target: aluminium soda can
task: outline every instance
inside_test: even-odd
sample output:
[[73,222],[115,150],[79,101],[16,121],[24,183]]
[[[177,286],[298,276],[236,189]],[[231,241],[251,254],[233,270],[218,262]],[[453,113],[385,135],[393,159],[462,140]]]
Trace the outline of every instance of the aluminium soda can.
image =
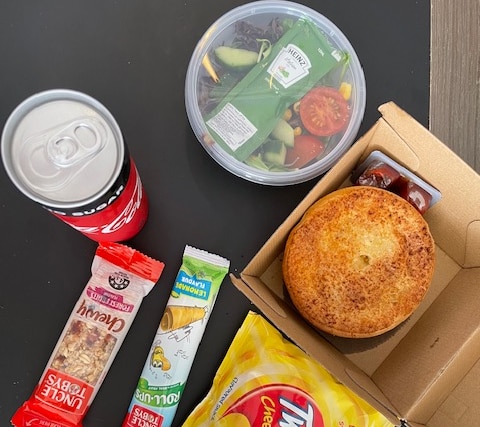
[[69,225],[96,241],[123,241],[129,239],[139,232],[145,223],[148,215],[148,200],[135,164],[129,153],[118,124],[107,108],[94,98],[77,91],[61,89],[42,91],[26,99],[11,113],[3,129],[1,141],[1,154],[7,174],[20,191]]

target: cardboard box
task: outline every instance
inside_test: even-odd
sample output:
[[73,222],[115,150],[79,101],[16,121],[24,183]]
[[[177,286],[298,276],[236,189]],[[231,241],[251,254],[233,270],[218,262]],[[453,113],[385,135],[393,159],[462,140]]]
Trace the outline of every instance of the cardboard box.
[[[480,425],[479,393],[480,325],[480,176],[410,116],[392,102],[379,107],[382,117],[340,160],[318,183],[268,240],[238,277],[230,275],[235,286],[244,293],[273,324],[307,353],[314,357],[342,382],[392,420],[405,419],[413,426],[427,426]],[[442,199],[424,214],[436,243],[436,266],[433,281],[425,299],[411,317],[392,331],[378,337],[360,340],[339,338],[318,332],[306,323],[289,302],[284,290],[281,268],[283,249],[289,232],[310,205],[324,195],[340,187],[351,185],[350,176],[355,167],[374,150],[380,150],[442,192]]]

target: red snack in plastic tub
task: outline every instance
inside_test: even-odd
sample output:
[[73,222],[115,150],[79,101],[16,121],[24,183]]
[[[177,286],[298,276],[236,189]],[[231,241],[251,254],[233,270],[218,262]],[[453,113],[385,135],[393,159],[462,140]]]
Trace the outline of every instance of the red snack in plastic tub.
[[379,188],[387,189],[391,187],[400,177],[400,173],[392,167],[382,161],[373,161],[367,168],[359,177],[357,180],[357,185],[364,185],[373,186]]
[[416,183],[403,177],[401,177],[394,185],[392,189],[395,193],[399,195],[410,203],[422,214],[426,212],[430,206],[432,199],[432,195],[426,191],[426,190]]
[[434,187],[405,167],[401,165],[385,154],[380,151],[376,150],[371,152],[367,158],[352,172],[352,182],[356,185],[370,186],[385,189],[398,195],[406,200],[411,204],[423,215],[430,208],[442,198],[441,193]]
[[64,328],[41,377],[31,396],[16,412],[10,422],[16,427],[73,427],[82,425],[82,420],[96,395],[132,323],[144,297],[150,292],[162,273],[164,264],[126,246],[116,243],[99,243],[91,268],[92,274],[73,310]]

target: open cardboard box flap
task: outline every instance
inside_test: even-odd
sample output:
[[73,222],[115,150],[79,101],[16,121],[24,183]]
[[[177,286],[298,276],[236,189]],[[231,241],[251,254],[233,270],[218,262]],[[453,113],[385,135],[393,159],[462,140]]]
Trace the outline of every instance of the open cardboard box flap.
[[[442,404],[480,358],[480,176],[454,153],[399,107],[391,102],[380,106],[381,118],[339,161],[317,184],[267,241],[238,277],[230,275],[235,286],[244,293],[273,324],[307,353],[314,357],[343,383],[396,423],[399,418],[408,420],[411,425],[427,425]],[[436,266],[432,284],[424,300],[415,312],[402,325],[379,337],[358,340],[335,337],[319,332],[306,323],[292,306],[284,289],[281,268],[283,249],[290,230],[301,218],[310,205],[323,196],[340,187],[351,185],[350,177],[354,169],[374,150],[381,151],[418,175],[441,192],[442,198],[424,214],[436,243]],[[477,407],[467,408],[462,411],[471,414],[480,423],[480,414]]]

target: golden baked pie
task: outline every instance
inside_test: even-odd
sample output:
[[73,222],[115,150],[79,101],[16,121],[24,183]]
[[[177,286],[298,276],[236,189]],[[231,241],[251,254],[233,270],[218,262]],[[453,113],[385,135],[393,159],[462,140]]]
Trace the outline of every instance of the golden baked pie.
[[301,220],[292,230],[287,239],[282,266],[284,281],[292,302],[304,318],[318,329],[337,336],[357,338],[376,336],[392,329],[408,318],[424,298],[432,279],[435,261],[435,246],[427,223],[421,214],[409,203],[395,194],[382,189],[364,186],[354,186],[338,190],[320,199],[307,210]]

